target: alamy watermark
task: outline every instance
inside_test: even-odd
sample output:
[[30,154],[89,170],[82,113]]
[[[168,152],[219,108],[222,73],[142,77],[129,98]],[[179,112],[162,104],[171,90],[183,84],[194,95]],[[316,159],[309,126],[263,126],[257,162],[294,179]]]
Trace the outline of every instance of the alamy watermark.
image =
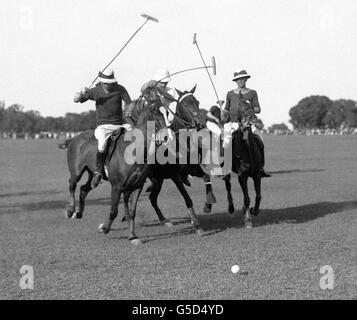
[[327,289],[331,290],[334,289],[334,273],[333,268],[329,265],[325,265],[320,268],[320,274],[324,275],[320,278],[320,282],[319,284],[321,289],[323,290],[327,290]]
[[146,140],[143,131],[136,129],[129,130],[125,133],[124,140],[131,143],[126,148],[124,154],[124,158],[127,164],[158,164],[162,165],[169,164],[198,164],[205,165],[210,168],[214,168],[211,173],[213,175],[219,175],[223,174],[231,169],[232,161],[232,145],[231,138],[223,147],[221,137],[205,129],[201,130],[189,129],[182,129],[178,131],[177,135],[170,129],[163,129],[155,133],[155,121],[148,121],[146,129]]
[[34,288],[34,270],[32,266],[27,265],[23,265],[20,269],[20,274],[22,274],[22,277],[20,278],[19,285],[21,289],[26,290],[24,289],[29,289],[33,290]]

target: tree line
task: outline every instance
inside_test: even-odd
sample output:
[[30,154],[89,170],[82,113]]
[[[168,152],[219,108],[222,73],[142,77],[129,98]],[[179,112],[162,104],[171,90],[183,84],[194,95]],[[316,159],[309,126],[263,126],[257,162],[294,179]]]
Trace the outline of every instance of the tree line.
[[313,95],[300,100],[297,105],[291,108],[289,112],[290,122],[293,125],[294,129],[300,130],[309,129],[330,129],[353,128],[357,128],[357,108],[356,101],[346,99],[332,100],[325,96]]
[[96,115],[95,111],[91,111],[80,113],[66,113],[64,117],[42,117],[38,111],[29,110],[31,111],[24,111],[24,107],[18,104],[14,104],[6,107],[4,101],[0,101],[0,132],[13,134],[15,133],[19,135],[24,134],[29,134],[31,135],[42,132],[77,132],[95,128],[96,124]]
[[[19,104],[14,104],[6,107],[4,101],[0,101],[0,132],[14,134],[29,134],[31,135],[42,132],[50,132],[54,133],[65,132],[78,132],[90,129],[94,129],[96,125],[96,113],[94,110],[80,113],[66,113],[64,117],[44,117],[37,111],[32,110],[28,111],[24,111],[24,107]],[[302,99],[293,107],[289,110],[290,122],[293,126],[295,130],[318,129],[328,129],[357,128],[357,110],[356,101],[346,99],[332,100],[325,96],[313,95]],[[285,123],[271,125],[268,129],[268,132],[276,130],[289,130]],[[257,128],[261,130],[265,127],[260,118]]]

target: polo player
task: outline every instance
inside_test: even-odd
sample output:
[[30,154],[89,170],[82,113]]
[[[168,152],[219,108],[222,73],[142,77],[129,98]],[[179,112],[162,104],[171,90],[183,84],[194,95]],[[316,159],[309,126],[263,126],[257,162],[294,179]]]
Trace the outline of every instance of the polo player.
[[[249,113],[248,121],[249,123],[244,124],[245,128],[245,137],[248,133],[248,130],[251,131],[251,126],[256,118],[255,114],[258,114],[262,111],[258,100],[258,96],[256,91],[246,87],[247,80],[251,77],[246,70],[235,71],[234,73],[232,81],[236,82],[237,88],[228,92],[226,98],[226,103],[223,112],[223,119],[226,123],[224,126],[225,133],[233,133],[233,131],[237,130],[239,126],[242,122],[244,117]],[[269,177],[272,176],[265,172],[264,168],[265,160],[264,145],[259,135],[253,134],[258,147],[262,155],[262,168],[260,168],[260,173],[261,177]],[[245,109],[248,104],[249,110]]]
[[[150,103],[155,103],[159,99],[161,104],[160,111],[162,112],[168,128],[172,123],[176,112],[177,100],[179,99],[179,95],[177,91],[173,88],[169,87],[168,84],[171,80],[170,72],[166,69],[161,68],[157,70],[153,77],[141,87],[141,93],[144,98]],[[191,184],[187,177],[183,177],[183,181],[186,185],[191,186]],[[151,192],[154,185],[152,185],[147,188],[146,192]],[[126,117],[130,117],[130,110],[126,110]],[[169,139],[173,139],[171,130],[169,130]]]
[[97,126],[94,132],[94,134],[98,142],[96,168],[92,182],[92,188],[97,187],[103,177],[105,157],[105,152],[108,140],[113,133],[123,127],[127,130],[131,130],[131,125],[124,122],[123,118],[122,101],[124,101],[125,105],[129,105],[132,101],[125,87],[117,83],[117,80],[115,79],[113,70],[108,70],[108,69],[103,72],[99,72],[99,81],[94,88],[89,89],[85,87],[79,92],[75,94],[74,101],[76,103],[83,103],[89,100],[95,101],[96,105]]

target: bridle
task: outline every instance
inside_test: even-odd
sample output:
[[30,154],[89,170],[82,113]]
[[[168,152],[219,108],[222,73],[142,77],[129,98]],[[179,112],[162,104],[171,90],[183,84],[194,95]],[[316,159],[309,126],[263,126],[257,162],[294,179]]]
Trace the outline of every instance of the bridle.
[[[163,104],[163,106],[167,111],[173,115],[174,119],[175,119],[186,128],[188,129],[192,129],[198,127],[193,123],[188,121],[179,116],[174,112],[170,109],[170,107]],[[172,102],[176,102],[176,111],[183,100],[184,99],[190,96],[193,96],[193,93],[189,92],[186,92],[188,93],[184,93],[179,99],[176,99],[165,96],[165,98]],[[196,116],[196,114],[193,115]],[[170,127],[172,124],[169,126]]]
[[[245,110],[242,115],[242,118],[239,122],[239,129],[244,130],[247,128],[250,128],[256,122],[257,118],[254,112],[253,115],[247,115],[246,113],[249,109],[249,108]],[[246,107],[247,103],[250,107],[250,101],[246,100],[248,101],[241,101],[239,106]],[[240,94],[241,95],[240,97],[242,98],[241,92]]]

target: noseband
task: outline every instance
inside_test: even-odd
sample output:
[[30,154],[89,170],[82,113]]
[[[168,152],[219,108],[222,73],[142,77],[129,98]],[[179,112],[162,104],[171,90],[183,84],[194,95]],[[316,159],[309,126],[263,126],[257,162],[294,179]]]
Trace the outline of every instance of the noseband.
[[[174,117],[179,122],[185,127],[189,129],[197,128],[196,127],[196,125],[191,123],[191,122],[186,121],[186,120],[179,116],[171,110],[169,106],[164,106]],[[176,102],[176,111],[179,105],[186,97],[193,96],[193,93],[189,92],[184,94],[177,100],[175,99],[166,98],[169,100],[173,102]],[[196,116],[197,114],[197,113],[193,115]]]

